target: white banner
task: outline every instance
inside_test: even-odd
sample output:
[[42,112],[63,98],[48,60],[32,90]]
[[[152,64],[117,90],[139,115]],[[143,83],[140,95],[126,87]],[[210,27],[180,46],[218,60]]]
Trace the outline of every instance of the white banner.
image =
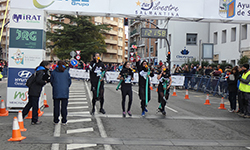
[[20,28],[41,29],[45,29],[46,27],[45,22],[46,24],[46,19],[47,19],[44,11],[43,10],[33,9],[34,10],[26,9],[17,9],[11,8],[10,13],[10,27],[13,28]]
[[146,0],[148,1],[142,0],[11,0],[11,10],[14,8],[28,10],[26,9],[45,10],[50,13],[61,14],[76,14],[77,11],[79,15],[104,16],[108,15],[116,17],[126,17],[135,18],[139,16],[143,18],[162,19],[166,19],[167,17],[171,17],[171,20],[187,20],[189,19],[193,21],[211,21],[211,20],[219,22],[229,20],[233,22],[250,22],[250,10],[249,6],[250,4],[249,0]]
[[86,70],[78,69],[74,69],[70,68],[69,71],[70,76],[74,78],[90,79],[88,78],[91,78],[89,76],[89,72],[84,71]]
[[178,76],[172,75],[171,78],[172,78],[172,82],[171,86],[183,86],[185,78],[185,76]]
[[37,50],[23,49],[13,48],[9,48],[9,67],[18,68],[34,68],[38,66],[41,62],[43,60],[45,51],[43,50]]
[[112,82],[116,82],[121,81],[116,78],[119,76],[119,72],[111,72],[109,71],[105,73],[106,79],[107,82],[114,81]]

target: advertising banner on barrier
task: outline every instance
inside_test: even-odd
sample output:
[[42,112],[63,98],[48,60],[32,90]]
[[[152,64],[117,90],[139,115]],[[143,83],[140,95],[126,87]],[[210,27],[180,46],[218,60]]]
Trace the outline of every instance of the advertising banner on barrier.
[[7,107],[19,107],[19,108],[23,107],[27,104],[28,100],[28,88],[9,88],[8,86],[7,93],[7,99],[8,99],[7,103]]
[[87,72],[84,70],[78,69],[74,69],[70,68],[69,71],[70,76],[74,78],[90,79],[89,78],[89,72]]
[[178,76],[172,75],[171,78],[172,78],[172,82],[171,86],[183,86],[185,78],[185,76]]
[[18,68],[34,68],[38,66],[44,58],[45,52],[44,50],[37,50],[23,49],[13,48],[9,48],[9,56],[10,54],[9,61],[9,67]]
[[219,22],[227,20],[234,22],[250,22],[250,8],[248,7],[250,4],[249,0],[183,0],[147,0],[149,1],[141,0],[11,0],[11,8],[22,9],[26,9],[45,10],[50,13],[61,14],[73,14],[76,12],[80,15],[105,16],[108,14],[110,16],[114,16],[136,18],[139,16],[143,18],[166,19],[166,17],[171,17],[171,20],[186,20],[190,19],[192,21],[215,21]]
[[119,76],[119,72],[106,72],[105,76],[107,77],[105,77],[106,81],[111,82],[109,81],[113,81],[116,82],[121,81],[116,78]]
[[14,8],[10,10],[10,28],[26,28],[41,29],[45,29],[46,27],[45,23],[47,18],[46,19],[45,11],[41,10],[33,9],[35,10],[27,9],[14,9]]
[[45,49],[45,44],[44,39],[45,34],[44,30],[30,29],[12,28],[10,28],[10,34],[9,47],[12,48],[21,48],[38,49]]
[[26,68],[9,68],[8,71],[9,74],[8,79],[8,87],[27,87],[26,84],[27,79],[36,71],[34,69]]

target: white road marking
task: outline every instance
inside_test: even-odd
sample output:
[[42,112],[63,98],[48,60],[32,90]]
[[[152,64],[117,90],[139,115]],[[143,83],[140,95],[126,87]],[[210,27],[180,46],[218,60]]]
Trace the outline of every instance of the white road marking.
[[[60,137],[61,124],[59,123],[55,125],[54,136],[55,137]],[[59,150],[59,143],[53,143],[51,147],[51,150]]]
[[250,149],[250,147],[245,147],[248,149]]
[[79,133],[86,132],[91,132],[95,130],[92,128],[81,128],[77,129],[67,130],[67,134]]
[[70,105],[71,104],[88,104],[88,102],[69,102],[68,104]]
[[83,112],[68,112],[68,115],[81,115],[90,114],[90,112],[89,111],[85,111]]
[[67,144],[67,150],[70,150],[83,148],[94,147],[98,145],[96,144]]
[[87,106],[81,106],[77,107],[67,107],[67,109],[85,109],[89,107]]
[[[99,130],[102,138],[106,138],[107,136],[107,135],[101,120],[99,117],[95,116],[94,116],[96,119],[98,127]],[[92,100],[92,96],[90,92],[89,88],[87,84],[87,82],[85,82],[85,87],[87,88],[88,96],[89,94],[89,99]],[[112,147],[109,145],[104,145],[104,149],[107,150],[112,150]],[[97,110],[96,107],[95,109]]]
[[80,100],[84,101],[87,100],[86,96],[85,98],[70,98],[69,101],[82,101]]
[[[170,107],[166,106],[165,105],[166,108],[176,113],[178,113],[178,111]],[[137,94],[139,94],[137,91],[133,90],[131,90]]]
[[92,120],[91,118],[86,118],[82,119],[78,119],[72,120],[68,120],[67,123],[71,123],[84,122],[88,122]]

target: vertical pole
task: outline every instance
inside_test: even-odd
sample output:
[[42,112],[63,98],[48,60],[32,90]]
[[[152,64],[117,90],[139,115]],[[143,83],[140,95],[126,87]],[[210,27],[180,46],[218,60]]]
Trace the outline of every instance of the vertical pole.
[[[151,62],[151,38],[149,38],[149,65]],[[151,23],[149,24],[149,28],[151,28]],[[149,21],[151,22],[151,20]]]
[[201,60],[202,54],[202,40],[199,40],[199,64],[202,65],[202,58]]
[[6,24],[6,38],[5,42],[6,40],[5,49],[5,53],[6,57],[5,55],[6,59],[5,57],[6,61],[8,61],[7,58],[7,52],[8,54],[7,45],[7,41],[8,43],[7,37],[8,33],[7,26]]
[[131,26],[130,21],[132,20],[128,19],[128,60],[130,60],[130,24]]

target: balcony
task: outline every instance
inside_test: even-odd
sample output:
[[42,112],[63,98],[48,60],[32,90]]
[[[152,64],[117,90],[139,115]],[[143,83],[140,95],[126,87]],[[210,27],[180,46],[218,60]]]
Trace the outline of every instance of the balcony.
[[126,54],[123,56],[126,58],[128,58],[128,55]]
[[121,47],[123,46],[123,42],[122,41],[118,41],[118,46],[122,46]]
[[105,30],[106,34],[117,35],[118,32],[114,30],[108,30],[110,31]]
[[115,49],[107,49],[107,53],[110,53],[117,54],[117,50]]
[[118,50],[118,55],[122,56],[123,55],[123,51],[122,50]]
[[137,20],[131,20],[130,22],[131,26],[134,26],[136,24],[141,22]]
[[136,36],[140,34],[137,30],[138,29],[134,29],[130,34],[131,38],[132,37]]
[[0,0],[0,3],[5,2],[7,2],[7,0]]
[[138,47],[144,47],[145,45],[145,40],[140,40],[138,43]]
[[124,36],[123,32],[118,32],[118,36],[121,37],[123,37]]
[[118,41],[117,43],[117,40],[105,39],[105,43],[117,45]]
[[[5,11],[6,10],[6,6],[2,6],[1,8],[0,6],[0,11]],[[10,6],[8,6],[8,10],[10,10]]]
[[113,63],[117,63],[117,59],[113,58],[112,59],[110,58],[105,58],[104,56],[103,61],[104,62]]
[[124,61],[122,59],[118,59],[118,63],[122,63]]
[[119,22],[118,25],[119,28],[123,28],[124,24],[124,23]]
[[119,24],[115,21],[106,19],[105,17],[103,21],[105,25],[106,24],[117,26]]

